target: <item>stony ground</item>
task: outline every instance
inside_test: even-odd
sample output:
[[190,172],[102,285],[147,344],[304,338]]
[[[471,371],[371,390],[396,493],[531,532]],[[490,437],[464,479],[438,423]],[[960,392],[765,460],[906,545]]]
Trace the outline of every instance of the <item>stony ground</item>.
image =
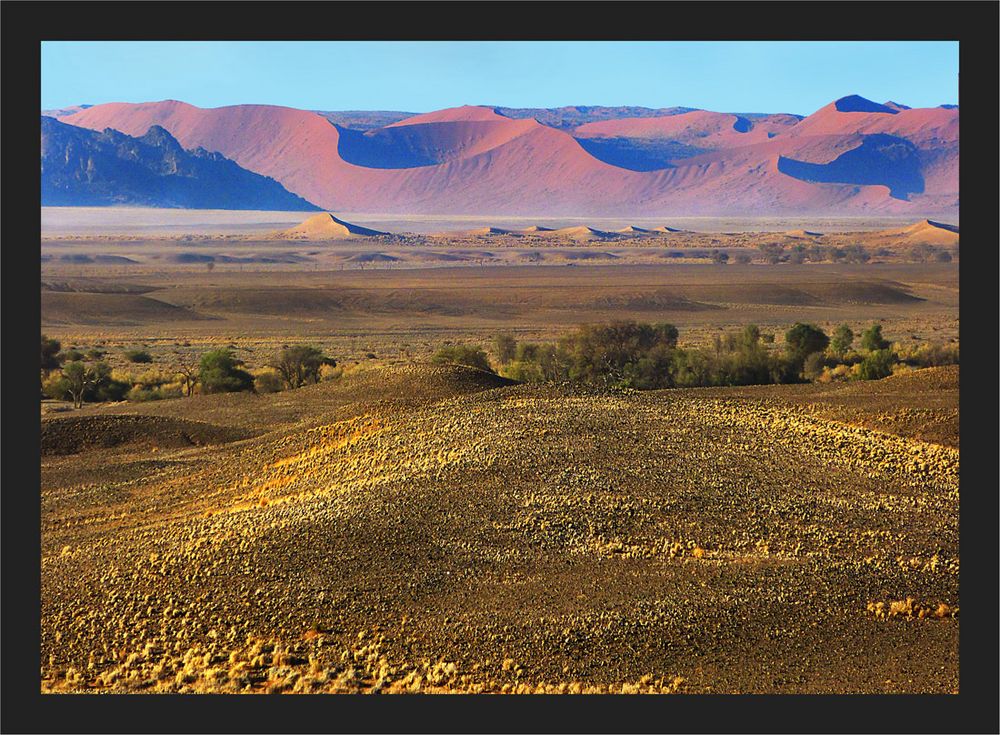
[[[958,368],[932,369],[865,385],[825,387],[812,393],[776,388],[633,392],[514,385],[471,369],[414,365],[368,371],[342,380],[269,396],[199,396],[141,407],[174,423],[115,418],[112,408],[92,414],[114,429],[112,447],[88,440],[77,453],[42,457],[42,612],[41,687],[46,691],[131,692],[855,692],[956,692],[958,688],[959,571],[957,430],[944,431],[952,415],[957,428]],[[914,410],[939,429],[939,443],[925,442],[902,416]],[[59,437],[65,417],[51,417],[42,430]],[[171,441],[181,429],[200,441]]]

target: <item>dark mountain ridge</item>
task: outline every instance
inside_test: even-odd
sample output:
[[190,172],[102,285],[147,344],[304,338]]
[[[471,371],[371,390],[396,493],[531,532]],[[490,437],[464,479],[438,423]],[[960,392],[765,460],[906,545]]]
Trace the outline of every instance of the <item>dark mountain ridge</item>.
[[188,151],[163,127],[153,124],[143,136],[133,137],[109,128],[99,132],[64,124],[54,118],[42,116],[41,121],[41,193],[43,206],[95,206],[128,205],[176,208],[311,211],[319,208],[290,192],[274,179],[246,170],[221,154],[198,147]]

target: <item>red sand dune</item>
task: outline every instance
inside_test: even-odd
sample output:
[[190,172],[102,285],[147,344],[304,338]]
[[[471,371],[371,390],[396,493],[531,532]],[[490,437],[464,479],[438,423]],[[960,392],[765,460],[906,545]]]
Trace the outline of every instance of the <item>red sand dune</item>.
[[385,127],[396,127],[421,124],[463,121],[509,121],[510,119],[495,112],[492,107],[466,105],[454,108],[449,108],[413,116],[391,124]]
[[[464,107],[418,115],[371,132],[342,131],[315,112],[254,104],[203,110],[174,100],[156,103],[99,105],[63,118],[65,123],[101,130],[107,127],[140,136],[153,124],[164,126],[185,146],[219,151],[247,169],[272,177],[291,191],[329,210],[419,214],[578,215],[596,216],[833,213],[919,214],[957,210],[958,111],[937,108],[898,111],[870,102],[888,112],[842,112],[833,103],[793,126],[781,116],[750,120],[733,115],[700,111],[667,117],[610,121],[581,126],[595,135],[650,134],[675,135],[711,152],[675,161],[673,167],[654,171],[632,171],[602,162],[586,151],[572,135],[528,119],[511,120],[486,107]],[[920,149],[924,189],[907,200],[890,197],[890,187],[865,180],[818,183],[779,171],[779,157],[812,164],[828,164],[859,146],[868,131],[904,137]]]

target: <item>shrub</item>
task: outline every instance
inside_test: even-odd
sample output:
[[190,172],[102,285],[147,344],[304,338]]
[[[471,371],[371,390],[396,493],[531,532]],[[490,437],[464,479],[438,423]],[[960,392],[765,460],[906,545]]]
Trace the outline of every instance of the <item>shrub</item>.
[[254,387],[257,393],[265,394],[279,392],[285,388],[285,382],[282,377],[276,370],[270,369],[266,369],[256,374],[254,381]]
[[505,364],[510,362],[515,358],[517,346],[517,341],[513,336],[507,333],[496,335],[495,342],[499,364]]
[[[280,375],[289,388],[298,388],[305,384],[318,382],[320,368],[324,365],[336,366],[336,361],[325,356],[319,348],[306,345],[285,347],[275,360],[270,364]],[[369,358],[373,358],[374,354],[369,353]]]
[[871,256],[862,245],[858,244],[847,246],[843,251],[844,257],[849,263],[865,263],[869,261]]
[[75,408],[81,408],[83,401],[97,401],[120,400],[130,386],[113,379],[111,368],[106,363],[98,362],[88,366],[81,361],[72,361],[65,364],[59,376],[52,380],[47,381],[48,394],[53,397],[72,400]]
[[884,349],[882,350],[876,350],[866,354],[859,364],[859,377],[862,379],[879,379],[887,376],[892,373],[893,368],[899,360],[896,353],[890,349]]
[[539,383],[545,381],[545,376],[541,365],[536,362],[527,361],[511,360],[500,369],[500,374],[506,377],[520,382],[531,383]]
[[125,400],[130,387],[130,383],[117,380],[110,376],[98,384],[94,392],[94,399],[98,401],[107,402],[115,402]]
[[50,398],[57,400],[70,400],[68,380],[59,372],[53,371],[42,380],[42,392]]
[[838,357],[844,356],[853,344],[854,334],[847,324],[841,324],[836,329],[830,344],[831,351]]
[[897,350],[898,357],[907,364],[916,367],[935,367],[954,364],[959,364],[959,346],[926,343],[907,350]]
[[752,257],[749,253],[743,252],[738,252],[734,257],[734,261],[739,264],[743,265],[748,264],[752,262]]
[[59,355],[61,344],[58,340],[47,338],[43,333],[41,336],[41,370],[55,370],[60,366],[61,362]]
[[145,387],[154,388],[164,384],[173,382],[175,376],[170,373],[165,373],[155,369],[150,369],[143,372],[132,376],[131,382]]
[[200,380],[204,393],[240,392],[253,389],[253,377],[247,372],[241,369],[243,362],[235,358],[231,350],[227,348],[223,348],[207,352],[201,357],[200,366]]
[[870,352],[858,365],[858,378],[862,380],[875,380],[885,378],[892,374],[894,365],[897,360],[893,352],[887,349],[881,349]]
[[642,358],[655,347],[675,348],[679,331],[671,324],[640,324],[633,321],[616,321],[608,324],[580,326],[576,331],[560,340],[559,350],[567,365],[569,379],[590,382],[618,383],[625,377],[625,366]]
[[933,259],[939,252],[937,248],[927,243],[919,243],[910,250],[911,259],[917,262],[925,263]]
[[130,402],[144,402],[153,400],[157,400],[157,395],[155,390],[144,386],[135,386],[130,389],[127,395],[127,400]]
[[431,362],[437,364],[457,364],[477,368],[489,372],[494,372],[484,351],[479,347],[464,345],[453,345],[441,348],[431,357]]
[[84,359],[84,354],[75,349],[69,348],[63,355],[63,360],[69,362],[80,361]]
[[130,403],[141,403],[144,401],[161,401],[170,398],[179,398],[184,394],[179,384],[173,384],[167,385],[163,385],[153,388],[141,385],[134,386],[128,393],[127,397]]
[[813,352],[806,357],[803,366],[802,375],[808,380],[815,380],[820,377],[826,367],[826,361],[823,352]]
[[86,354],[86,358],[93,361],[97,360],[101,360],[106,354],[105,352],[97,349],[90,349]]
[[726,251],[714,250],[711,253],[711,258],[713,263],[717,264],[722,265],[726,264],[729,260],[729,255]]
[[881,324],[875,324],[861,334],[860,345],[862,349],[870,351],[877,351],[886,349],[891,345],[882,335],[882,329]]
[[152,363],[153,359],[149,352],[141,349],[133,349],[131,350],[126,350],[123,354],[127,361],[134,363]]
[[816,378],[816,382],[825,383],[848,380],[852,374],[852,366],[844,364],[840,364],[833,367],[824,367],[822,373]]
[[344,373],[343,367],[333,365],[325,364],[320,367],[319,377],[320,381],[328,381],[340,379]]
[[945,251],[940,251],[935,255],[935,259],[937,262],[946,263],[952,262],[953,258],[952,258],[951,254]]

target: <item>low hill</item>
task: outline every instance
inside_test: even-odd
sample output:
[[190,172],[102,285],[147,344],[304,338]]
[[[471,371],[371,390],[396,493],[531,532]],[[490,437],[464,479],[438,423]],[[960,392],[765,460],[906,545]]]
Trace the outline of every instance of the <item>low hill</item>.
[[109,129],[99,132],[62,123],[51,117],[41,117],[41,197],[43,206],[95,206],[132,205],[175,208],[271,210],[295,211],[318,209],[314,205],[288,191],[274,179],[246,170],[222,155],[199,147],[186,151],[165,128],[153,124],[141,137],[134,137]]

